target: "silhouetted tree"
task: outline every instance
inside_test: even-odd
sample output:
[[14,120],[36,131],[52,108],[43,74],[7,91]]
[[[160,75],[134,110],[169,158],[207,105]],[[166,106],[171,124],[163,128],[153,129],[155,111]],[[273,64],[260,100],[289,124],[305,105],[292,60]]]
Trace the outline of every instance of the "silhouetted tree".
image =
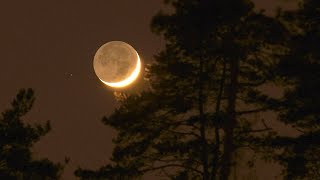
[[155,32],[164,36],[166,40],[166,48],[155,57],[156,62],[148,67],[148,72],[146,77],[150,82],[150,89],[138,95],[132,95],[122,101],[120,106],[109,118],[104,118],[103,122],[117,130],[119,134],[114,141],[116,145],[112,158],[113,163],[102,168],[97,171],[78,169],[76,175],[85,179],[131,179],[140,177],[147,172],[157,172],[172,179],[218,179],[226,180],[230,175],[230,168],[236,164],[235,152],[242,147],[255,146],[251,142],[252,137],[258,137],[263,138],[270,135],[271,129],[261,122],[265,126],[261,129],[253,129],[254,122],[246,116],[251,113],[255,113],[272,109],[273,100],[259,91],[259,87],[272,79],[274,75],[270,71],[278,54],[283,54],[279,41],[283,37],[284,29],[276,20],[253,10],[253,4],[245,0],[180,0],[170,1],[166,3],[175,8],[172,14],[159,13],[152,21],[152,27]]
[[52,180],[59,179],[63,168],[61,164],[54,163],[47,159],[34,159],[32,156],[31,148],[35,142],[39,141],[40,138],[50,131],[50,125],[48,121],[44,126],[39,124],[33,125],[25,124],[21,119],[25,114],[29,112],[35,99],[33,89],[21,89],[11,104],[12,108],[3,112],[0,118],[0,179],[11,180]]
[[278,108],[280,115],[280,120],[299,131],[300,135],[293,137],[288,137],[278,136],[273,140],[266,141],[272,146],[282,150],[274,154],[276,159],[287,168],[284,171],[286,179],[320,179],[320,155],[320,128],[319,124],[320,120],[320,97],[319,93],[320,85],[320,53],[319,49],[320,45],[320,1],[316,0],[305,0],[300,3],[299,9],[292,11],[287,11],[280,13],[279,17],[288,28],[290,32],[290,38],[288,42],[289,53],[281,60],[278,67],[275,71],[279,77],[278,81],[286,88],[283,100],[279,101]]

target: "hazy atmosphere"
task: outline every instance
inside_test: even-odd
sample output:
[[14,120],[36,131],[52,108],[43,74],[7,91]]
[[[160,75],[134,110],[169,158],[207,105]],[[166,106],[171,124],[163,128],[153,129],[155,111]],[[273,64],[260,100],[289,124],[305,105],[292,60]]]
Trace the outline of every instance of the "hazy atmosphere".
[[[71,161],[65,165],[61,179],[68,180],[78,179],[73,173],[78,167],[95,170],[109,163],[115,146],[111,140],[117,136],[117,130],[102,123],[102,117],[111,115],[117,107],[121,107],[121,102],[116,101],[114,94],[115,90],[102,83],[96,75],[93,66],[94,55],[100,46],[109,41],[123,41],[128,43],[139,53],[142,64],[142,72],[147,64],[152,64],[155,60],[154,56],[164,50],[166,42],[166,38],[151,32],[151,20],[161,10],[172,11],[171,7],[166,7],[162,0],[96,0],[86,1],[82,0],[74,1],[46,1],[34,0],[32,1],[11,1],[3,2],[0,8],[0,21],[2,25],[0,32],[1,39],[0,48],[1,57],[0,64],[2,68],[0,72],[0,81],[2,85],[0,97],[0,110],[3,111],[9,108],[12,101],[21,88],[32,88],[35,93],[35,101],[34,105],[28,114],[22,118],[25,123],[44,123],[49,120],[51,124],[51,130],[36,143],[32,150],[36,158],[47,158],[56,163],[63,163],[66,157]],[[297,8],[297,2],[285,0],[254,0],[256,9],[265,9],[268,16],[275,16],[276,9],[280,7],[286,10]],[[274,165],[262,165],[258,170],[260,174],[259,179],[266,180],[276,175],[269,171],[263,172]],[[145,179],[161,179],[148,173]],[[138,84],[136,88],[142,90],[142,85]],[[279,92],[274,89],[267,90],[269,92]],[[276,115],[272,114],[266,115],[270,118]]]

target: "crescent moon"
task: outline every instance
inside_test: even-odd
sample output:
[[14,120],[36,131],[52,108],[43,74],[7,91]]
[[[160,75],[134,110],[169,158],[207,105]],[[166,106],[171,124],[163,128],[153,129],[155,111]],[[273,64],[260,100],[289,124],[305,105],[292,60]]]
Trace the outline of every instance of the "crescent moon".
[[141,63],[140,58],[137,52],[136,51],[137,58],[137,62],[136,67],[129,77],[121,81],[117,82],[107,82],[99,78],[101,82],[102,81],[105,84],[111,87],[120,88],[124,87],[130,84],[137,79],[138,76],[140,72],[141,68]]

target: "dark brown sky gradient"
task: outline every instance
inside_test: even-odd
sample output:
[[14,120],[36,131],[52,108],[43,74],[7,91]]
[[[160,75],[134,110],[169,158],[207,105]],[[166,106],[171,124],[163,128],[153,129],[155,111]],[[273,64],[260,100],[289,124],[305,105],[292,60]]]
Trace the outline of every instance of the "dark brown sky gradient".
[[[110,114],[116,106],[112,91],[104,86],[96,77],[93,70],[92,62],[95,51],[104,43],[113,40],[121,40],[129,43],[138,51],[143,61],[150,62],[153,55],[161,49],[163,42],[160,38],[152,34],[149,27],[152,16],[163,7],[162,0],[82,0],[48,1],[41,0],[19,1],[14,0],[1,2],[0,11],[0,68],[0,81],[1,85],[0,102],[0,110],[7,108],[11,100],[20,88],[30,87],[35,89],[37,99],[33,111],[24,118],[30,122],[43,122],[50,119],[53,130],[35,146],[34,150],[41,157],[48,157],[55,161],[63,161],[65,156],[71,157],[71,161],[65,172],[64,179],[73,179],[72,172],[76,166],[95,168],[107,163],[113,147],[111,140],[115,132],[101,123],[101,116]],[[256,0],[259,7],[264,7],[270,10],[279,4],[280,0]]]
[[100,0],[54,1],[31,1],[11,1],[1,4],[0,11],[0,20],[2,24],[0,30],[0,52],[1,56],[0,65],[1,99],[0,110],[5,109],[19,88],[30,87],[35,88],[37,100],[35,106],[26,119],[31,119],[36,122],[43,122],[47,120],[51,120],[53,130],[37,144],[35,150],[42,157],[47,157],[56,161],[62,161],[66,155],[72,158],[64,179],[71,179],[71,171],[75,166],[90,167],[96,167],[106,163],[112,150],[111,138],[114,133],[111,129],[103,125],[100,120],[103,115],[109,114],[113,111],[115,104],[112,91],[104,86],[96,77],[93,71],[92,61],[95,52],[103,43],[113,40],[121,40],[130,43],[139,53],[144,61],[148,61],[156,51],[160,49],[161,39],[152,35],[149,29],[149,23],[151,18],[162,6],[161,0],[121,0]]

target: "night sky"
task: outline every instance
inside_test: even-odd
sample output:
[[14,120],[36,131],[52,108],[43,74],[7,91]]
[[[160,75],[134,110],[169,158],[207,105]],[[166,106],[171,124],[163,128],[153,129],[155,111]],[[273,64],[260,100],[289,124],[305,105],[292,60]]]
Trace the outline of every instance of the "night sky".
[[[72,159],[66,168],[63,179],[74,179],[73,174],[74,169],[79,166],[86,168],[96,168],[107,163],[113,149],[112,140],[116,132],[101,122],[102,117],[111,113],[117,105],[112,90],[101,83],[94,73],[92,63],[93,57],[97,49],[106,42],[114,40],[124,41],[132,45],[138,52],[143,62],[148,63],[152,61],[153,55],[160,51],[165,41],[151,33],[149,24],[152,16],[164,7],[161,0],[97,0],[57,1],[31,0],[29,1],[9,1],[1,2],[0,11],[0,52],[1,56],[0,63],[1,70],[0,75],[1,90],[0,97],[0,111],[9,107],[11,101],[20,88],[34,88],[36,95],[35,105],[31,112],[24,118],[26,122],[35,123],[42,123],[50,119],[52,130],[36,144],[34,150],[36,156],[47,157],[51,160],[62,162],[66,156]],[[269,14],[276,7],[284,3],[286,1],[272,0],[256,0],[257,7],[267,9]],[[294,4],[286,4],[285,8],[291,8]]]

